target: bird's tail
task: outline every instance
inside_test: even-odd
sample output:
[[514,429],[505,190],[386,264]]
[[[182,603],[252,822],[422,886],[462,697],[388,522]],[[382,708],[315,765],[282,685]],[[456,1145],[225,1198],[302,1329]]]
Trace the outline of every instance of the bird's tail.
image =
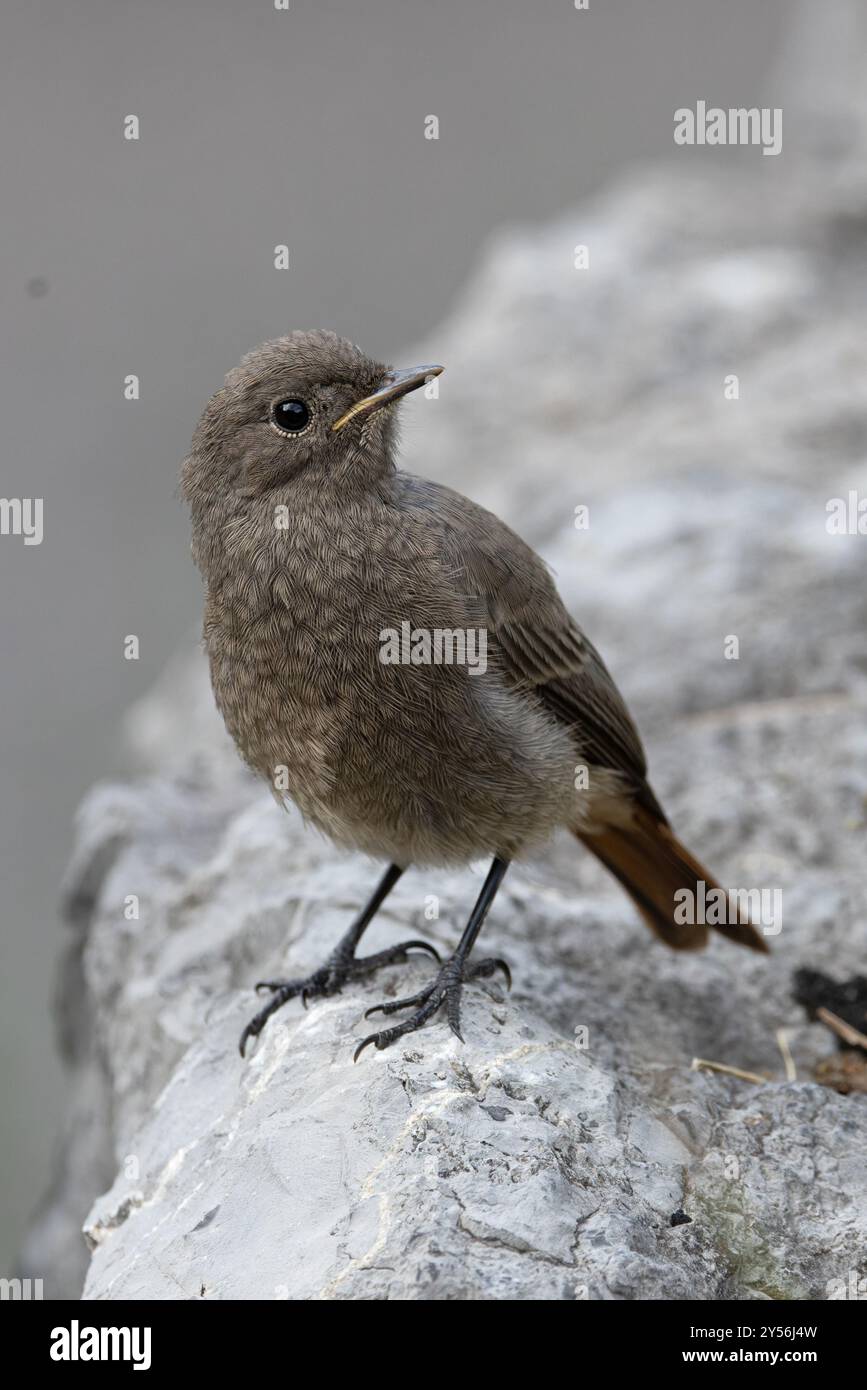
[[[597,832],[575,832],[577,837],[621,883],[652,930],[670,947],[680,950],[699,949],[707,943],[707,924],[732,941],[762,953],[768,953],[766,941],[738,904],[726,913],[725,921],[695,921],[696,917],[708,915],[713,919],[718,913],[704,914],[694,908],[706,903],[712,890],[722,892],[714,879],[677,839],[667,825],[641,808],[636,808],[633,824],[625,826],[607,825]],[[692,893],[693,912],[689,910],[686,896]],[[727,907],[731,899],[727,894],[724,900]]]

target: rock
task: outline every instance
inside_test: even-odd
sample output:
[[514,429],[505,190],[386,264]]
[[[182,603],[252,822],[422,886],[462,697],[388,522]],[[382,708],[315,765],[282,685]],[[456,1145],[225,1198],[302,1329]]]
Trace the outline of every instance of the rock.
[[[67,897],[76,938],[62,987],[71,1102],[56,1188],[30,1235],[23,1263],[68,1296],[84,1268],[77,1230],[83,1219],[90,1253],[85,1298],[592,1299],[826,1299],[864,1274],[867,1101],[806,1079],[835,1045],[792,1001],[791,975],[801,967],[844,979],[863,968],[867,794],[864,535],[829,533],[827,502],[867,493],[866,223],[852,216],[842,166],[798,165],[772,173],[762,160],[757,173],[646,172],[549,228],[501,237],[443,332],[420,350],[448,363],[438,403],[424,402],[404,463],[491,504],[553,562],[564,595],[605,655],[646,736],[653,782],[683,838],[732,886],[781,889],[783,921],[767,962],[717,940],[704,955],[678,957],[652,941],[615,883],[564,837],[535,862],[512,869],[483,934],[487,950],[510,960],[514,993],[474,984],[464,995],[465,1047],[438,1020],[403,1046],[351,1062],[366,1007],[422,984],[427,968],[419,958],[304,1011],[294,1002],[276,1016],[246,1063],[236,1052],[257,979],[316,966],[371,887],[378,869],[337,852],[280,809],[241,767],[216,718],[200,656],[183,658],[127,721],[142,780],[95,789],[82,810]],[[476,873],[406,874],[368,935],[371,951],[412,934],[451,947],[482,880]],[[763,1086],[690,1067],[695,1056],[766,1075]],[[785,1081],[777,1029],[786,1028],[801,1080]],[[576,243],[591,246],[591,271],[571,268]],[[589,507],[589,529],[574,527],[579,505]],[[723,393],[731,373],[740,379],[738,400]]]

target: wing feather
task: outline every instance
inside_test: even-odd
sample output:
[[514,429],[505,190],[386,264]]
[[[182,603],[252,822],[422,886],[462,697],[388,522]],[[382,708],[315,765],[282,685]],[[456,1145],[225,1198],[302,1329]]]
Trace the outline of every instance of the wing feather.
[[515,687],[534,692],[551,714],[574,730],[579,747],[591,763],[621,772],[633,783],[637,798],[660,820],[666,819],[646,781],[646,759],[640,738],[623,700],[600,655],[566,610],[547,567],[534,551],[493,514],[447,487],[403,474],[403,501],[441,529],[445,560],[457,586],[482,607],[506,677]]

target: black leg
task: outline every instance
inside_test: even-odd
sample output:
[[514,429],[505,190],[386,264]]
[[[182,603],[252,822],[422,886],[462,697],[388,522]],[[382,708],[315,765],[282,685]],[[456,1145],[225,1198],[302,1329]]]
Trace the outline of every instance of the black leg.
[[381,1051],[398,1038],[420,1028],[445,1004],[449,1025],[457,1037],[463,1041],[460,1029],[460,1001],[462,984],[471,979],[491,976],[497,969],[502,970],[511,988],[511,976],[507,963],[501,959],[487,958],[470,965],[468,958],[509,864],[508,860],[494,858],[491,867],[455,953],[444,963],[431,985],[414,995],[374,1007],[366,1012],[365,1018],[379,1012],[388,1015],[416,1005],[415,1012],[402,1022],[365,1038],[354,1052],[356,1061],[366,1047],[371,1044]]
[[273,1013],[290,999],[300,996],[305,1007],[309,998],[337,993],[345,982],[370,975],[385,965],[406,961],[409,952],[414,949],[428,952],[439,962],[439,953],[427,943],[414,940],[400,943],[368,957],[356,958],[355,951],[367,927],[403,872],[401,867],[393,864],[385,873],[370,900],[354,921],[322,966],[306,978],[260,982],[256,987],[257,991],[270,989],[272,997],[267,1005],[251,1020],[242,1033],[239,1046],[243,1057],[248,1039],[258,1036]]

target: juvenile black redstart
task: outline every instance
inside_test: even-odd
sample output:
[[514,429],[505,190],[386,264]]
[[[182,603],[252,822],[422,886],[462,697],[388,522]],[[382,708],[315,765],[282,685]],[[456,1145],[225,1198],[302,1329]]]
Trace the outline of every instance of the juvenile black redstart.
[[[459,1038],[461,985],[509,967],[501,960],[469,956],[510,861],[536,847],[559,826],[566,826],[618,878],[653,931],[673,949],[695,949],[706,943],[707,926],[687,924],[676,911],[675,893],[717,885],[676,838],[647,780],[645,755],[632,719],[601,658],[566,610],[542,560],[498,518],[453,490],[396,469],[395,407],[400,398],[439,375],[441,366],[390,369],[332,333],[299,331],[255,349],[231,372],[202,415],[182,472],[182,491],[191,508],[194,557],[206,583],[204,635],[216,703],[243,757],[281,799],[291,798],[305,817],[334,841],[390,863],[372,898],[322,966],[307,978],[262,982],[272,998],[243,1031],[240,1049],[288,999],[329,994],[418,948],[434,955],[440,965],[431,983],[413,996],[378,1005],[381,1014],[411,1013],[360,1042],[382,1048],[423,1025],[443,1005]],[[425,942],[408,941],[364,958],[355,955],[363,931],[407,867],[461,865],[490,855],[492,865],[456,950],[444,963]],[[714,929],[757,952],[768,949],[755,927],[738,914]]]

